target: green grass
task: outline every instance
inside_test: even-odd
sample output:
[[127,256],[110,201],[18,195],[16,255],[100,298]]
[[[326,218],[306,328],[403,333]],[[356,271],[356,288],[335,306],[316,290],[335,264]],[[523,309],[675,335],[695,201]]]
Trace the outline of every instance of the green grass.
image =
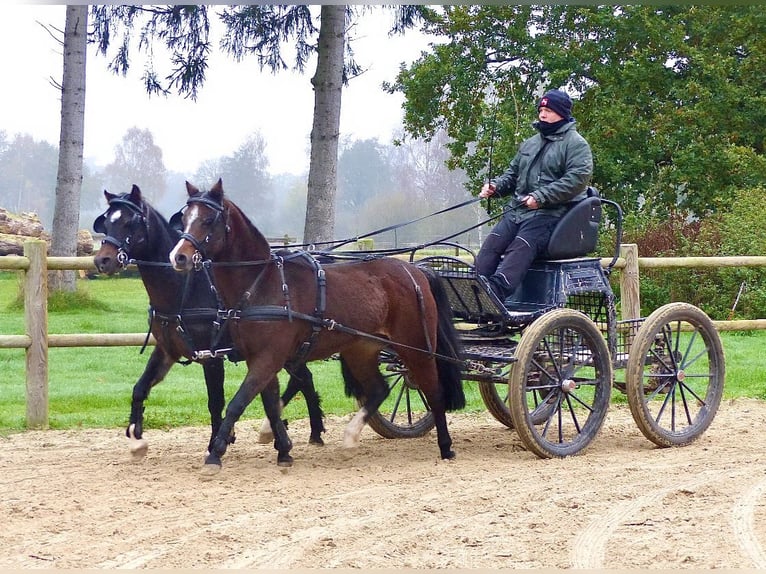
[[[51,428],[120,428],[126,425],[129,412],[132,388],[144,368],[151,348],[140,354],[139,347],[49,348],[49,419]],[[49,333],[144,333],[147,328],[148,299],[139,278],[117,278],[80,281],[73,307],[71,301],[49,305]],[[194,364],[186,366],[179,364],[172,369],[165,380],[152,391],[146,404],[145,421],[147,428],[167,428],[182,425],[208,425],[209,419],[206,404],[206,392],[201,366]],[[722,336],[726,359],[725,398],[742,397],[766,399],[766,369],[760,356],[766,345],[766,331],[724,332]],[[0,436],[25,429],[25,354],[23,349],[0,349]],[[310,365],[326,414],[345,415],[356,410],[355,400],[345,396],[338,361],[318,361]],[[0,272],[0,334],[24,334],[23,309],[18,305],[19,281],[16,272]],[[245,375],[245,364],[226,362],[226,398],[232,397]],[[466,382],[467,411],[486,411],[475,383]],[[283,413],[289,419],[305,418],[307,414],[303,397],[299,394]],[[254,419],[263,417],[262,403],[257,398],[247,410],[243,419]],[[614,402],[623,402],[622,395],[615,390]],[[280,379],[285,382],[285,375],[281,372]]]

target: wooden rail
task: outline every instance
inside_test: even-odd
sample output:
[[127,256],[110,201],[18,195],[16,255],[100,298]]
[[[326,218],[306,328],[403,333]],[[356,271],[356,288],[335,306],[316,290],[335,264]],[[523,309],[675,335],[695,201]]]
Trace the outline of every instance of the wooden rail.
[[[28,428],[48,428],[48,348],[55,347],[142,346],[146,339],[146,333],[100,334],[48,334],[48,316],[47,307],[48,287],[47,278],[49,270],[95,270],[92,257],[47,257],[47,243],[41,240],[30,240],[24,243],[24,256],[0,256],[0,270],[14,270],[24,272],[24,307],[26,335],[0,335],[0,348],[21,348],[26,350],[26,423]],[[683,258],[643,258],[638,256],[637,246],[633,244],[623,244],[615,268],[620,269],[621,307],[622,319],[640,318],[640,268],[717,267],[766,267],[766,257],[705,257]],[[766,329],[766,318],[757,320],[713,321],[718,330],[726,331]],[[148,344],[153,346],[157,342],[150,336]],[[601,265],[607,265],[611,259],[604,258]]]

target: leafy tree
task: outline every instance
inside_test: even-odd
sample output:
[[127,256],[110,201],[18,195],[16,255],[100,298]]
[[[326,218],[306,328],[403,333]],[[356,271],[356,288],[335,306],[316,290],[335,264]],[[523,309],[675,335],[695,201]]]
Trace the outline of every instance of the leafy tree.
[[[56,182],[56,194],[50,254],[56,256],[75,256],[77,252],[77,235],[79,223],[80,196],[83,174],[85,91],[88,7],[84,5],[67,6],[64,36],[63,76],[61,87],[62,96],[58,170]],[[73,270],[51,273],[50,284],[52,290],[76,291],[76,276]]]
[[268,173],[268,160],[265,154],[266,143],[261,133],[257,132],[247,138],[245,142],[230,156],[222,158],[219,162],[220,175],[224,182],[224,188],[232,199],[244,210],[257,226],[263,229],[270,223],[270,213],[272,208],[271,191],[271,179]]
[[28,134],[16,134],[11,141],[6,138],[4,132],[0,132],[0,205],[13,212],[18,213],[28,211],[37,213],[46,229],[51,229],[53,215],[58,157],[58,148],[44,141],[36,141]]
[[107,165],[104,171],[105,182],[108,189],[113,193],[121,194],[130,190],[133,184],[138,184],[148,201],[157,207],[166,192],[166,170],[163,160],[163,154],[161,148],[155,144],[152,132],[148,129],[141,129],[133,127],[126,132],[121,141],[115,148],[115,157],[113,162]]
[[[660,217],[673,212],[702,215],[725,207],[733,189],[764,177],[762,160],[744,170],[736,150],[749,150],[749,155],[763,157],[766,102],[761,70],[766,62],[766,9],[762,6],[577,6],[571,5],[519,6],[446,6],[426,24],[426,31],[447,39],[404,70],[388,89],[405,93],[405,125],[411,136],[429,137],[442,127],[449,133],[453,163],[466,169],[475,190],[482,179],[506,167],[521,140],[531,134],[535,100],[548,87],[564,87],[576,96],[574,112],[581,130],[593,147],[595,162],[594,183],[608,196],[620,201],[627,211],[641,209]],[[495,172],[486,171],[491,162]]]
[[[353,59],[346,32],[349,24],[362,8],[338,5],[324,5],[320,8],[319,27],[315,26],[313,13],[307,5],[247,5],[224,8],[220,15],[227,29],[221,48],[238,59],[254,53],[261,68],[268,68],[274,72],[289,67],[281,54],[283,43],[295,41],[295,68],[303,71],[311,55],[317,53],[317,69],[311,81],[315,94],[314,118],[311,135],[311,149],[306,216],[304,235],[308,240],[317,242],[332,239],[334,232],[335,198],[337,178],[338,143],[342,85],[360,70]],[[194,98],[204,81],[208,55],[210,51],[208,6],[157,6],[93,6],[94,36],[101,53],[107,54],[113,39],[122,38],[109,67],[124,74],[130,64],[130,31],[141,18],[146,17],[141,27],[139,47],[151,51],[153,39],[161,39],[169,50],[172,70],[162,80],[150,62],[144,75],[145,88],[151,93],[169,93],[172,89]],[[415,6],[397,6],[393,32],[401,32],[412,25],[428,9]],[[121,34],[118,28],[121,23],[127,29]]]
[[368,139],[354,141],[343,150],[339,158],[338,192],[339,196],[338,209],[352,212],[369,198],[386,192],[391,186],[391,167],[386,155],[386,149],[375,139]]

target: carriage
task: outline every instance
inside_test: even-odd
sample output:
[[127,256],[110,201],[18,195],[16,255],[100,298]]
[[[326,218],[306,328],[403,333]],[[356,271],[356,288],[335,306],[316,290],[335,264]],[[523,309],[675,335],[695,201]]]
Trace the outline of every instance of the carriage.
[[[543,458],[570,456],[583,450],[594,440],[605,419],[614,387],[626,396],[633,418],[645,437],[660,447],[687,445],[704,433],[714,419],[723,394],[725,363],[721,340],[712,322],[702,310],[685,302],[664,305],[645,318],[618,320],[614,295],[608,278],[618,259],[623,215],[619,205],[592,193],[568,212],[552,233],[545,258],[535,261],[517,291],[502,302],[472,267],[473,252],[456,244],[445,243],[463,256],[434,255],[418,258],[417,250],[411,251],[411,260],[435,271],[445,285],[463,349],[462,380],[475,382],[488,412],[503,425],[515,429],[526,449]],[[386,439],[424,436],[434,426],[426,402],[393,351],[381,353],[381,367],[391,386],[391,395],[368,424]],[[585,256],[595,250],[602,213],[606,206],[617,231],[613,258],[604,266],[599,258]]]
[[[554,229],[544,258],[534,262],[520,287],[502,302],[473,268],[473,252],[445,239],[405,251],[341,251],[346,239],[319,253],[297,248],[274,250],[242,211],[224,196],[221,180],[205,193],[187,183],[188,205],[168,222],[141,198],[140,189],[118,197],[104,192],[111,207],[93,224],[108,234],[94,261],[101,272],[111,272],[139,255],[138,269],[155,270],[144,278],[150,297],[150,328],[159,342],[134,390],[128,437],[141,440],[143,404],[150,390],[181,356],[215,367],[206,373],[212,433],[205,466],[220,470],[222,456],[234,438],[234,425],[255,396],[260,393],[274,435],[279,465],[289,466],[291,443],[280,414],[277,373],[283,367],[303,380],[316,404],[312,416],[312,437],[321,433],[321,412],[306,363],[320,358],[339,357],[347,388],[357,397],[361,408],[346,430],[344,446],[357,445],[364,421],[386,439],[423,436],[435,427],[442,459],[454,457],[444,412],[464,407],[463,381],[475,382],[488,411],[503,425],[515,429],[526,448],[543,459],[577,454],[591,443],[604,423],[614,387],[624,394],[641,433],[658,446],[683,446],[697,439],[710,426],[722,399],[725,368],[721,340],[706,313],[687,303],[666,304],[643,319],[618,320],[608,276],[618,260],[622,223],[621,206],[594,193],[571,207]],[[223,356],[247,360],[248,374],[221,418],[223,399]],[[615,254],[605,267],[600,258],[586,256],[595,250],[604,207],[614,209]],[[200,280],[206,295],[193,299],[177,271]],[[440,246],[452,249],[455,255],[419,255]],[[190,335],[192,323],[198,323],[196,342]],[[145,453],[145,440],[135,447]]]

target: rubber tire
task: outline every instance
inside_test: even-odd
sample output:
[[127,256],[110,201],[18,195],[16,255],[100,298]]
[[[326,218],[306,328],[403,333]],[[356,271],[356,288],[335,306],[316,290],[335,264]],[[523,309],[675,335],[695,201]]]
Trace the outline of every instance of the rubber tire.
[[[610,404],[613,372],[610,354],[605,339],[594,322],[581,312],[562,307],[544,314],[525,329],[516,350],[517,361],[513,365],[509,385],[510,410],[514,426],[524,446],[540,458],[562,458],[580,453],[590,445],[602,427]],[[564,330],[582,341],[577,348],[592,359],[592,366],[567,364],[554,356],[555,342]],[[564,380],[572,379],[579,374],[583,378],[575,390],[563,391],[562,384]],[[545,405],[534,406],[542,388],[548,400]],[[580,406],[584,406],[579,401],[585,403],[585,423],[580,422]],[[553,358],[553,364],[545,363],[551,370],[542,368],[546,357]],[[542,380],[541,371],[546,373],[544,385],[537,382]],[[539,416],[542,409],[546,415],[542,421]],[[551,373],[553,365],[556,372]]]
[[[714,419],[722,399],[725,377],[725,359],[721,339],[713,323],[703,311],[691,304],[678,302],[665,305],[657,309],[642,323],[632,343],[626,367],[626,393],[633,418],[644,436],[659,447],[682,446],[690,444],[705,432]],[[681,321],[691,325],[694,330],[690,344],[684,345],[679,338]],[[667,361],[660,361],[656,353],[655,340],[659,336],[664,346],[676,350],[666,356]],[[661,374],[664,385],[670,385],[667,392],[644,388],[648,381],[658,380]],[[683,408],[679,414],[673,407],[678,405],[678,400]],[[689,368],[694,369],[695,377],[689,377]],[[663,402],[667,406],[661,411]]]
[[[393,352],[381,352],[379,363],[382,367],[381,371],[389,386],[390,391],[387,399],[383,403],[378,411],[369,417],[367,424],[380,436],[387,439],[410,438],[418,438],[427,435],[435,425],[435,420],[422,394],[410,381],[408,371]],[[402,403],[405,408],[401,410]]]
[[498,421],[510,429],[514,428],[507,400],[507,393],[505,399],[501,396],[499,390],[508,390],[508,384],[503,385],[499,383],[485,382],[478,382],[478,387],[480,395],[489,413]]

